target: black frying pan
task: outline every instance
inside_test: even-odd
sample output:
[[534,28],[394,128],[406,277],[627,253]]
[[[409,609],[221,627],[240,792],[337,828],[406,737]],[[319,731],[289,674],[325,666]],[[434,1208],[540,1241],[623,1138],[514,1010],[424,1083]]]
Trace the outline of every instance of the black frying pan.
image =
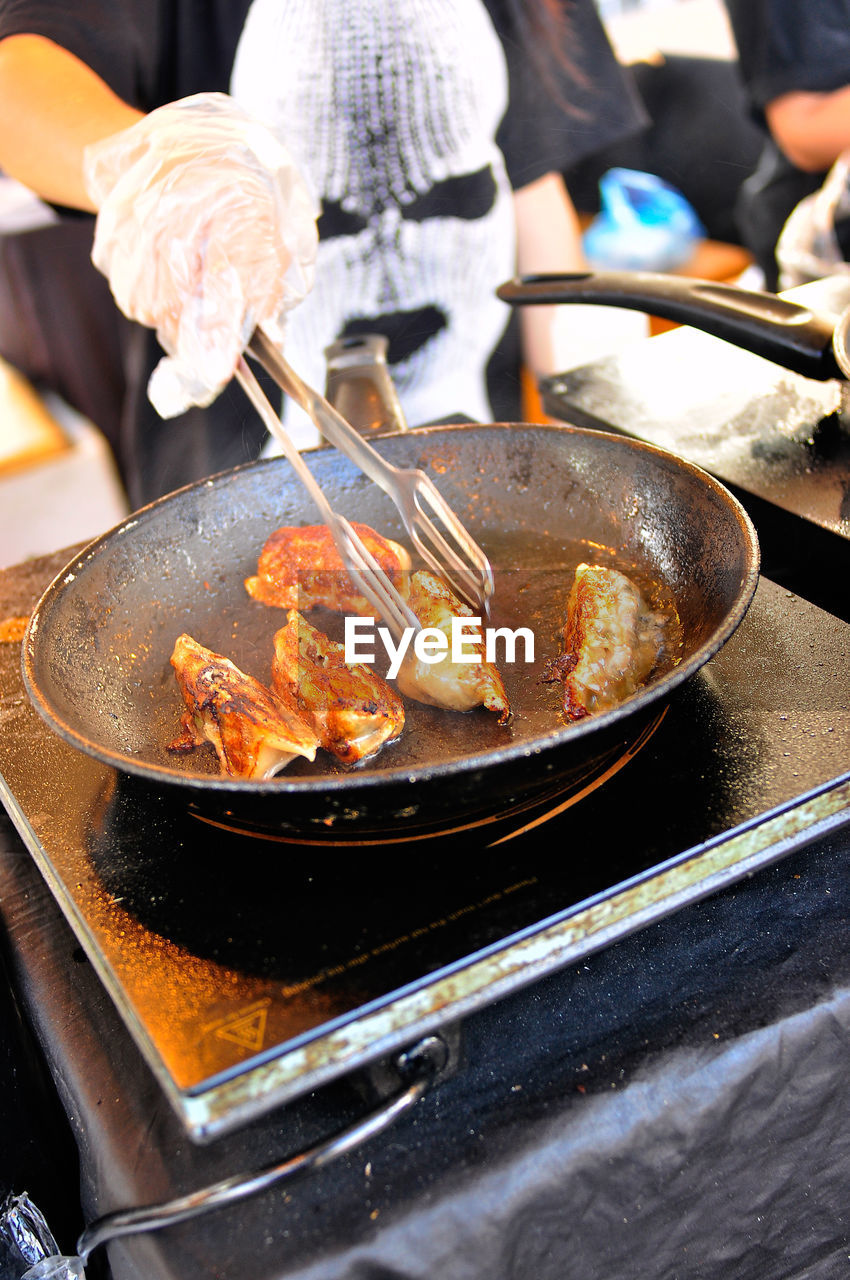
[[[582,771],[632,737],[732,634],[750,603],[757,581],[758,545],[747,515],[728,491],[702,471],[650,445],[611,435],[568,427],[488,425],[432,428],[378,439],[376,445],[394,464],[424,467],[491,557],[497,576],[495,624],[534,626],[538,641],[534,665],[504,666],[515,719],[503,728],[484,709],[462,715],[410,703],[405,734],[375,758],[346,771],[321,753],[314,765],[301,760],[267,783],[221,778],[211,748],[175,758],[165,746],[177,734],[181,703],[168,660],[176,637],[182,630],[268,681],[272,637],[284,614],[252,601],[242,587],[268,534],[281,524],[313,523],[316,516],[285,459],[265,460],[187,487],[146,507],[90,545],[57,577],[34,610],[23,648],[23,674],[30,697],[49,725],[72,745],[145,782],[180,790],[190,808],[215,822],[319,840],[414,834],[471,824],[507,802],[523,803]],[[613,711],[568,726],[560,713],[559,687],[539,680],[547,657],[556,655],[571,572],[579,559],[606,560],[657,584],[677,605],[685,637],[681,660]],[[336,510],[405,541],[392,502],[333,449],[304,455]]]
[[821,380],[850,377],[850,309],[837,319],[776,295],[705,280],[649,272],[593,271],[576,273],[521,276],[505,283],[497,292],[501,299],[515,306],[564,303],[606,305],[637,310],[697,328],[805,376]]

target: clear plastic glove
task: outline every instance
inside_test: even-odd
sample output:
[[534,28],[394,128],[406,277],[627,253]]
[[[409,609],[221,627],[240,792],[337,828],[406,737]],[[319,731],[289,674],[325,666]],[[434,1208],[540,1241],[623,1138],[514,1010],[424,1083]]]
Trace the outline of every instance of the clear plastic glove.
[[850,275],[850,265],[845,260],[836,232],[836,221],[850,217],[850,152],[845,152],[836,160],[819,189],[802,200],[791,212],[778,239],[775,254],[779,269],[779,287],[784,290],[835,274]]
[[208,405],[233,376],[238,359],[258,324],[282,341],[285,313],[303,298],[312,285],[317,239],[315,202],[287,150],[271,131],[223,94],[199,94],[156,109],[133,126],[86,149],[84,167],[87,190],[98,208],[92,260],[108,279],[117,304],[128,317],[155,329],[166,354],[155,370],[148,385],[149,398],[162,417],[173,417],[193,405]]

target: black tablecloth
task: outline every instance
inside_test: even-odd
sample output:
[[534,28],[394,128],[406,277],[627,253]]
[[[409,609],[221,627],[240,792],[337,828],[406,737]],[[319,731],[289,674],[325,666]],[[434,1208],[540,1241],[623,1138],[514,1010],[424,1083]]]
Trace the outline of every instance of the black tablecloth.
[[[104,1275],[107,1260],[116,1280],[211,1277],[357,1278],[426,1277],[447,1280],[646,1277],[772,1278],[845,1276],[850,1265],[847,1183],[850,1176],[850,956],[850,833],[846,828],[732,887],[472,1016],[463,1026],[462,1066],[387,1133],[322,1171],[191,1222],[113,1244],[92,1256],[88,1275]],[[155,1201],[300,1150],[364,1108],[357,1081],[342,1081],[205,1148],[189,1143],[11,825],[0,815],[0,905],[13,959],[13,980],[43,1048],[80,1152],[83,1211],[88,1219],[110,1207]],[[77,1195],[71,1168],[67,1194]],[[64,1138],[55,1128],[57,1159]]]

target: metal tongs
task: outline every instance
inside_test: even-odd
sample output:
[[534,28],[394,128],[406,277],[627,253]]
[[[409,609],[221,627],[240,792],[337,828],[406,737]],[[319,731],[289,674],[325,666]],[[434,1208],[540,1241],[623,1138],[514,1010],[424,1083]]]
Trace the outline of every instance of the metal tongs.
[[[303,408],[325,438],[348,457],[395,502],[410,537],[425,562],[461,596],[486,613],[494,588],[493,572],[487,557],[423,470],[408,468],[400,469],[387,462],[321,395],[304,383],[260,328],[256,329],[247,349],[287,394]],[[331,530],[337,550],[350,576],[398,640],[407,626],[419,631],[419,621],[365,546],[348,520],[334,511],[282,424],[244,358],[237,365],[237,378],[270,431],[275,437]],[[452,545],[423,508],[425,500],[456,544]]]

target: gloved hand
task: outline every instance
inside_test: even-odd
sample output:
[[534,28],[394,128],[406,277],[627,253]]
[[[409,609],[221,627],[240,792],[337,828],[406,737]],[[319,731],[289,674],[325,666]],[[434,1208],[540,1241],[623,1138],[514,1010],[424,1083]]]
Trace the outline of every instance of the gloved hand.
[[311,288],[317,239],[315,202],[282,142],[225,94],[201,94],[158,108],[131,127],[87,148],[83,162],[87,189],[99,210],[91,259],[107,277],[119,307],[129,317],[155,329],[166,354],[148,383],[149,398],[162,417],[172,417],[194,405],[208,405],[228,382],[255,327],[262,324],[281,341],[284,316]]

